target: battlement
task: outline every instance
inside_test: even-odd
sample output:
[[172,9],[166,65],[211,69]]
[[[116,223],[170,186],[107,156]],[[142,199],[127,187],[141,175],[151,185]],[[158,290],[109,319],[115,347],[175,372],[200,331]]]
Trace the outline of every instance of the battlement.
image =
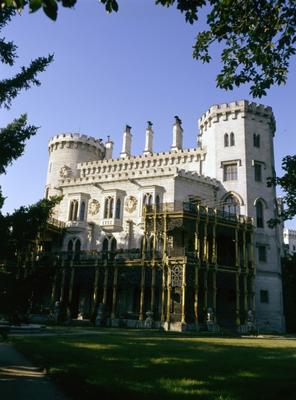
[[245,100],[236,101],[212,106],[199,118],[198,122],[201,132],[211,126],[211,123],[217,123],[221,121],[226,121],[229,119],[236,119],[239,117],[244,118],[249,115],[254,117],[265,118],[269,124],[274,125],[274,117],[273,112],[271,107],[256,103]]
[[77,143],[88,145],[94,147],[99,150],[104,151],[105,147],[103,141],[102,143],[102,139],[97,139],[93,137],[82,134],[76,133],[62,133],[64,134],[59,134],[52,137],[49,142],[48,146],[49,150],[51,150],[55,148],[60,144],[71,143]]

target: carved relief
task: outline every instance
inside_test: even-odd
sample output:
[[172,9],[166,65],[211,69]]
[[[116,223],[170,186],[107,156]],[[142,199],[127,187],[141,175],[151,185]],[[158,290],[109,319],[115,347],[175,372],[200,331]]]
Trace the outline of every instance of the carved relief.
[[172,267],[171,272],[171,283],[172,287],[181,287],[182,285],[182,277],[183,271],[181,266],[175,265],[177,266]]
[[137,204],[137,200],[134,196],[130,196],[126,199],[125,206],[125,211],[129,212],[130,213],[134,212],[136,208]]
[[66,165],[62,166],[59,173],[61,178],[68,178],[72,175],[72,171],[71,168]]
[[94,199],[92,200],[91,201],[89,205],[89,212],[91,215],[95,215],[98,214],[98,213],[100,209],[100,205],[99,201],[98,201]]

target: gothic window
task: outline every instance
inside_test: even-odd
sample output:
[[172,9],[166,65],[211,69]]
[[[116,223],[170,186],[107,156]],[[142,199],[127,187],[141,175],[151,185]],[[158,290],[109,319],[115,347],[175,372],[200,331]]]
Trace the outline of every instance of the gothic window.
[[232,131],[230,134],[230,146],[234,146],[235,144],[235,139],[234,134]]
[[254,132],[253,137],[253,143],[254,147],[260,148],[260,136],[259,134],[255,134]]
[[224,147],[228,147],[229,145],[229,136],[226,132],[224,135]]
[[159,210],[160,204],[160,199],[159,195],[156,195],[155,200],[156,211],[157,210]]
[[69,240],[67,248],[68,252],[72,252],[73,250],[73,240],[71,240],[73,239]]
[[260,302],[263,303],[269,303],[269,294],[268,290],[260,290]]
[[232,195],[227,196],[223,204],[223,211],[230,214],[240,214],[240,204],[238,200],[235,196],[231,194]]
[[148,205],[148,206],[152,205],[152,193],[146,193],[143,197],[143,205]]
[[264,209],[262,201],[258,200],[256,203],[256,224],[258,228],[263,228],[264,226]]
[[77,221],[78,207],[78,202],[77,200],[73,200],[70,202],[69,215],[69,221]]
[[104,210],[104,218],[113,218],[113,211],[114,201],[113,197],[110,197],[110,196],[105,199]]
[[80,213],[79,217],[80,221],[83,221],[85,218],[85,203],[86,202],[82,201],[80,207]]
[[117,242],[115,238],[112,238],[111,241],[111,245],[110,249],[112,252],[116,251],[117,247]]
[[265,262],[267,261],[267,257],[266,246],[264,245],[258,245],[258,260],[261,262]]
[[223,165],[223,180],[226,181],[237,180],[237,163],[232,163],[234,164],[227,164]]
[[116,202],[115,218],[118,219],[120,219],[121,213],[121,200],[118,198]]
[[76,255],[78,253],[80,253],[81,249],[81,243],[80,239],[77,239],[75,243],[75,251]]
[[255,181],[260,181],[258,182],[262,181],[262,165],[259,163],[255,163],[254,166],[254,175]]

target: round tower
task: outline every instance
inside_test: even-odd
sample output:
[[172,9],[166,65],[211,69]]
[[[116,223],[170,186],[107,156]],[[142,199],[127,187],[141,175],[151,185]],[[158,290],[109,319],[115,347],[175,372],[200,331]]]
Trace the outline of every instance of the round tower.
[[46,197],[62,194],[59,188],[59,183],[60,179],[70,178],[74,178],[78,177],[77,163],[100,160],[104,158],[105,151],[105,147],[101,140],[84,135],[69,133],[65,133],[57,135],[50,139],[48,146],[49,156],[48,170],[45,191],[46,189]]

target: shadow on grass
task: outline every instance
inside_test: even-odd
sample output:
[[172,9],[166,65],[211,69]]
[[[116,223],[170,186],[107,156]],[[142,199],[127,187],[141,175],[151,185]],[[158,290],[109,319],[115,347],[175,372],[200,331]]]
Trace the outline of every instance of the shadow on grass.
[[48,337],[38,338],[19,338],[15,340],[16,347],[30,357],[39,365],[43,367],[76,399],[121,399],[126,396],[130,399],[162,399],[166,400],[183,399],[217,399],[221,400],[236,399],[295,399],[296,387],[296,341],[277,340],[225,338],[202,338],[185,335],[151,334],[133,331],[114,334],[108,332],[95,336]]

